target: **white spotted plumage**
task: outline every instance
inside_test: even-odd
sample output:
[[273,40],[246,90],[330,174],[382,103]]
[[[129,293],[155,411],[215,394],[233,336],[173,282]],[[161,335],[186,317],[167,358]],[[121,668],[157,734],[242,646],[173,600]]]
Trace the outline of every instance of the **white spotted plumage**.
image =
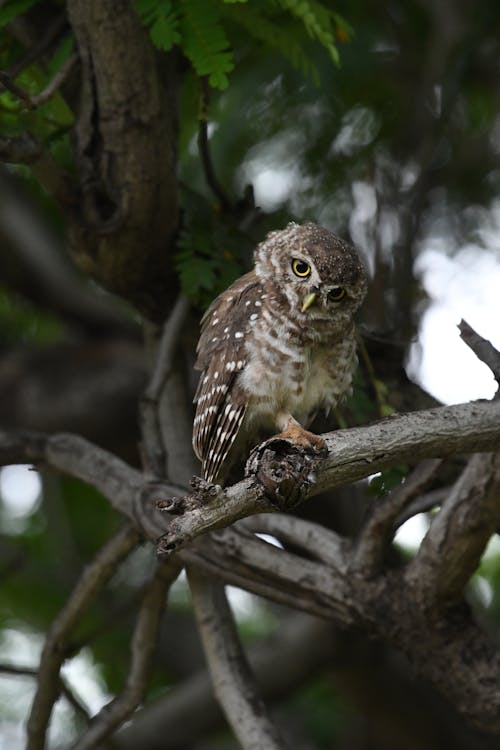
[[[202,462],[203,476],[209,481],[223,481],[239,454],[263,432],[273,433],[285,415],[306,424],[320,407],[330,408],[349,390],[356,361],[353,315],[363,299],[366,288],[365,272],[355,250],[323,228],[310,224],[302,225],[290,224],[285,230],[271,233],[255,250],[255,269],[239,279],[213,302],[203,317],[196,367],[202,371],[195,399],[197,406],[193,432],[193,447]],[[296,258],[310,265],[310,279],[296,279],[292,273],[291,262]],[[346,289],[342,303],[334,304],[328,299],[329,289]],[[317,303],[303,311],[304,300],[313,290]]]

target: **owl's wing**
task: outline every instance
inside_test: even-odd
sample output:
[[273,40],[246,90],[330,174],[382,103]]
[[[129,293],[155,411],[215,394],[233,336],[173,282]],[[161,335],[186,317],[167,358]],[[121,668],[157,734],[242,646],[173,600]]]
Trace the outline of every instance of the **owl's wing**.
[[200,339],[198,346],[198,357],[195,367],[202,370],[194,401],[197,405],[193,431],[193,449],[202,463],[204,479],[214,481],[235,440],[243,421],[247,406],[247,402],[242,389],[237,386],[236,377],[246,364],[245,338],[249,327],[250,307],[255,299],[260,297],[261,287],[253,271],[239,279],[212,303],[203,317]]

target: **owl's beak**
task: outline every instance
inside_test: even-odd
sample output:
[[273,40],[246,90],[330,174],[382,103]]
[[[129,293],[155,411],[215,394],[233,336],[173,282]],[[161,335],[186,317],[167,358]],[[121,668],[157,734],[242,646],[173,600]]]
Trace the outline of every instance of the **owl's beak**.
[[304,299],[302,307],[302,312],[306,312],[315,302],[317,298],[317,293],[312,292],[304,298]]

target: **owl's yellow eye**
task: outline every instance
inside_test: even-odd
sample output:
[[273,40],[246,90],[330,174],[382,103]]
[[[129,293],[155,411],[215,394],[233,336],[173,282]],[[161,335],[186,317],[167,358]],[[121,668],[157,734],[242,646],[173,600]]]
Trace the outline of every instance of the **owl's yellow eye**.
[[341,287],[335,287],[329,291],[328,296],[329,301],[337,302],[341,300],[345,297],[346,293],[345,289]]
[[295,275],[301,278],[305,278],[309,276],[311,272],[311,266],[307,262],[300,259],[293,259],[292,264],[292,269]]

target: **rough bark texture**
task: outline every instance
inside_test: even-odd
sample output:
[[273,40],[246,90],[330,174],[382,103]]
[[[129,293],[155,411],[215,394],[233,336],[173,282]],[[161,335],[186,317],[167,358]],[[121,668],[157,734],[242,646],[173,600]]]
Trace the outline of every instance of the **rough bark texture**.
[[171,305],[176,283],[169,259],[169,247],[177,226],[177,187],[175,171],[177,116],[177,80],[174,61],[165,71],[165,81],[161,78],[150,43],[130,2],[123,0],[106,4],[98,0],[71,0],[68,4],[69,19],[76,37],[80,59],[81,88],[75,144],[80,179],[78,203],[73,208],[69,243],[79,265],[106,288],[124,297],[150,318],[161,321]]
[[[407,491],[404,501],[392,502],[392,512],[383,512],[377,525],[368,524],[354,541],[343,539],[332,531],[280,514],[256,517],[186,544],[207,528],[193,510],[185,513],[184,547],[173,559],[283,604],[334,620],[339,626],[363,630],[402,650],[417,672],[442,691],[462,714],[486,731],[500,734],[500,651],[494,641],[483,631],[463,597],[464,589],[491,534],[500,523],[498,491],[500,484],[500,455],[478,453],[472,457],[448,493],[419,554],[408,565],[393,569],[384,563],[394,521],[414,493]],[[493,449],[500,447],[499,401],[445,407],[393,418],[373,425],[324,436],[333,453],[337,449],[338,464],[335,468],[333,455],[315,461],[316,484],[309,487],[309,493],[366,476],[395,461],[407,460],[412,448],[415,457],[445,456],[458,450]],[[4,462],[41,462],[80,478],[98,488],[120,512],[126,515],[143,535],[153,540],[178,521],[155,509],[154,498],[177,494],[179,489],[147,477],[110,454],[75,436],[47,436],[32,434],[3,434],[0,441],[0,459]],[[264,510],[275,511],[268,487],[259,482],[260,473],[278,465],[267,455],[271,449],[268,443],[253,456],[251,477],[222,492],[239,510],[227,518],[240,517]],[[254,535],[261,530],[274,535],[293,550],[279,549]],[[217,510],[222,501],[220,488],[212,490],[201,485],[206,498],[211,496]],[[374,562],[373,533],[380,534],[383,540]],[[422,487],[426,485],[434,467],[425,466]],[[217,527],[224,525],[216,509]],[[362,565],[364,554],[371,564]],[[201,510],[210,514],[210,505]],[[446,586],[451,571],[451,587]]]

